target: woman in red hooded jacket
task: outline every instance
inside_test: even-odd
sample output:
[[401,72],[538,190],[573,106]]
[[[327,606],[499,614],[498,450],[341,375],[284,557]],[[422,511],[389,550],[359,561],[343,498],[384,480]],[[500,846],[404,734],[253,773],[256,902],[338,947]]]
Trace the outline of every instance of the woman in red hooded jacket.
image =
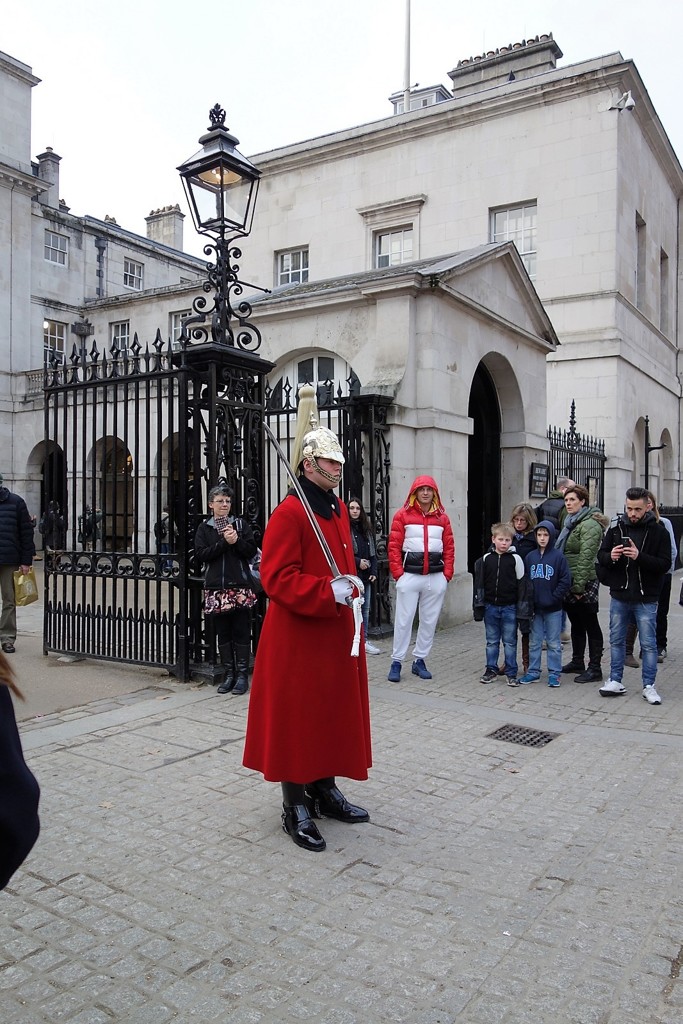
[[396,682],[400,680],[401,668],[409,646],[415,614],[419,607],[419,624],[413,655],[412,673],[423,679],[432,679],[424,661],[432,649],[435,630],[445,595],[447,584],[453,577],[455,560],[455,544],[450,522],[441,501],[436,483],[432,477],[423,474],[414,480],[405,503],[394,516],[388,540],[389,569],[396,582],[396,599],[392,660],[388,681]]

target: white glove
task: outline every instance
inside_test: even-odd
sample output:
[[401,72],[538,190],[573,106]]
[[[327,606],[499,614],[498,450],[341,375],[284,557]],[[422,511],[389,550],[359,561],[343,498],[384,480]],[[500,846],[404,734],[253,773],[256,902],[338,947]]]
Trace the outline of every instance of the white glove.
[[352,597],[353,592],[353,588],[349,580],[345,578],[339,578],[331,581],[331,585],[336,602],[340,604],[347,604],[347,599]]

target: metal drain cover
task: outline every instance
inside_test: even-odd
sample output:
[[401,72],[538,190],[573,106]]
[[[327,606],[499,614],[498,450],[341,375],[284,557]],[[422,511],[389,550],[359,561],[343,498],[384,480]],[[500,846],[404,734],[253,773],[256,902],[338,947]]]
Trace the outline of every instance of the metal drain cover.
[[540,730],[507,724],[500,727],[488,735],[488,737],[503,741],[511,742],[530,747],[543,747],[561,734],[548,732]]

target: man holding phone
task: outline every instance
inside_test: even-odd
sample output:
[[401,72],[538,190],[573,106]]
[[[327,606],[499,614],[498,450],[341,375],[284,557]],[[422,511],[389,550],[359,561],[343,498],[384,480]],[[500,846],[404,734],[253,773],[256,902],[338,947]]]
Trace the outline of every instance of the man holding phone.
[[649,494],[644,488],[634,487],[626,491],[625,511],[607,531],[597,555],[598,579],[610,588],[610,646],[611,660],[610,677],[600,688],[600,695],[607,697],[623,695],[627,691],[622,684],[627,628],[631,622],[637,626],[641,641],[643,698],[655,706],[662,703],[655,687],[657,667],[656,619],[658,601],[664,577],[670,567],[671,555],[670,538],[664,525],[658,522],[650,506]]

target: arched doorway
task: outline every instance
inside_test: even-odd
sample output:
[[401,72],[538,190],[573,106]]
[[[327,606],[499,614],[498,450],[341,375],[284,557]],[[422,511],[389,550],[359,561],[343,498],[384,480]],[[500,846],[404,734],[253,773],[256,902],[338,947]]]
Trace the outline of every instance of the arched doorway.
[[[96,443],[92,463],[96,468],[96,478],[92,482],[92,507],[102,512],[102,522],[100,539],[103,549],[113,551],[128,551],[132,541],[134,516],[134,469],[132,456],[125,443],[120,438],[113,436],[105,436]],[[89,504],[86,493],[84,503]]]
[[473,378],[468,407],[468,414],[473,421],[473,433],[469,436],[468,451],[468,484],[467,507],[468,543],[468,570],[472,573],[476,561],[486,549],[490,541],[490,526],[500,518],[501,488],[501,457],[500,452],[501,418],[498,396],[492,377],[484,365],[480,363]]
[[48,451],[42,464],[40,506],[41,512],[45,510],[49,502],[55,501],[59,503],[61,510],[66,510],[68,503],[66,464],[63,451],[58,446],[54,445]]

